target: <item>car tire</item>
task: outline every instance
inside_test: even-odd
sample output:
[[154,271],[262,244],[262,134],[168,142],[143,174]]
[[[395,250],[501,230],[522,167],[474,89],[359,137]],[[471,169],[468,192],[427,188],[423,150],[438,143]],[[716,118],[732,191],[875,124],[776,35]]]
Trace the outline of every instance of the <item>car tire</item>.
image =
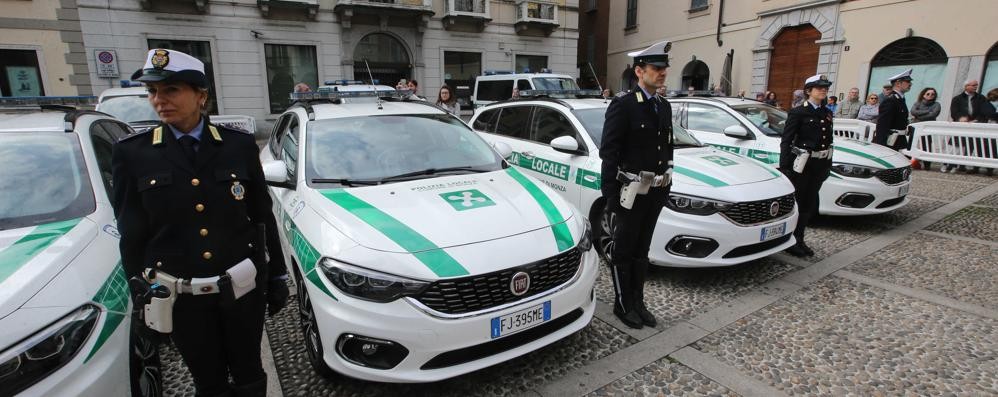
[[314,371],[322,377],[330,380],[337,378],[337,373],[330,368],[323,359],[324,351],[321,340],[317,323],[305,283],[307,282],[302,275],[296,263],[293,267],[294,271],[296,290],[296,295],[299,317],[299,325],[302,335],[307,358]]
[[593,225],[592,236],[595,248],[597,253],[602,260],[609,263],[611,259],[610,251],[613,245],[612,238],[612,229],[616,226],[613,215],[609,214],[605,211],[605,204],[603,199],[598,199],[592,204],[590,214],[590,224]]
[[145,337],[139,332],[133,329],[130,336],[129,356],[130,360],[131,395],[137,397],[163,397],[163,384],[162,365],[159,354],[159,342]]

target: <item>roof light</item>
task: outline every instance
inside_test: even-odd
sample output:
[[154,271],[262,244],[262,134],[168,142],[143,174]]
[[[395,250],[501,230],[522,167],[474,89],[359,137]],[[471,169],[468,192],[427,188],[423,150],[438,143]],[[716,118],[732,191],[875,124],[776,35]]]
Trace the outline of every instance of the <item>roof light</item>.
[[46,105],[83,106],[91,106],[97,104],[97,96],[36,96],[34,97],[4,97],[0,98],[0,107],[38,107]]
[[511,74],[515,73],[513,71],[505,70],[485,70],[483,74],[487,76],[496,75],[500,75]]
[[359,80],[350,80],[342,79],[340,80],[328,80],[324,81],[324,85],[364,85],[379,84],[380,82],[377,78],[371,83]]
[[141,87],[145,85],[144,84],[140,82],[135,82],[128,80],[120,80],[120,87],[123,88]]
[[519,97],[539,97],[541,96],[567,98],[577,97],[601,97],[601,92],[598,90],[583,90],[523,90],[519,91]]
[[540,73],[552,73],[552,70],[549,68],[542,68],[540,71]]
[[290,101],[326,100],[335,100],[345,98],[369,97],[373,98],[378,97],[396,97],[403,98],[409,96],[412,92],[409,90],[388,90],[352,91],[338,91],[325,87],[320,87],[319,91],[311,92],[290,93]]

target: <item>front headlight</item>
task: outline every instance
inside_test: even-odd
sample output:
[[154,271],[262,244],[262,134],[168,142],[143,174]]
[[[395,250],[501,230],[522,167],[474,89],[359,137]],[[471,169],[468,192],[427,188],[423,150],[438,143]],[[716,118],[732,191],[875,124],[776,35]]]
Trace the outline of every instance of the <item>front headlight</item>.
[[881,169],[845,163],[836,163],[832,165],[832,170],[839,175],[856,178],[870,178]]
[[27,338],[0,354],[0,395],[7,396],[16,394],[40,381],[60,368],[73,359],[85,343],[95,327],[101,310],[93,305],[87,304]]
[[411,279],[374,271],[337,261],[331,258],[324,258],[320,263],[322,271],[335,286],[345,293],[356,298],[375,302],[384,303],[393,301],[404,296],[418,295],[428,286],[429,282]]
[[731,207],[733,203],[717,200],[706,199],[694,196],[690,196],[673,193],[669,195],[669,200],[667,203],[667,207],[674,211],[687,214],[706,216],[725,210]]
[[584,229],[579,241],[577,247],[580,251],[584,253],[589,251],[593,247],[591,225],[588,219],[583,218]]

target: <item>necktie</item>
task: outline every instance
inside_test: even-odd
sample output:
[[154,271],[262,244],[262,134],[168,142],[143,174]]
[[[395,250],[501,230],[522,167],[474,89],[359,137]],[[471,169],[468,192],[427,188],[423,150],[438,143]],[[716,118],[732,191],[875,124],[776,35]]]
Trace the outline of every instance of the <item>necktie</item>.
[[973,116],[974,111],[972,101],[973,96],[971,94],[967,94],[968,112],[968,116]]
[[183,135],[178,140],[185,155],[192,164],[194,164],[196,160],[196,152],[194,146],[196,142],[195,138],[189,135]]

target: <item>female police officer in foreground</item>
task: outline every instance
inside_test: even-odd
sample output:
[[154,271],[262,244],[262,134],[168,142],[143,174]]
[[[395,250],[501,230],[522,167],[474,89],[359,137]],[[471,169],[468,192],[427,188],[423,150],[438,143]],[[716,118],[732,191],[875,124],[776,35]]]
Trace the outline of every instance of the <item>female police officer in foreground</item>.
[[[209,90],[203,63],[186,54],[172,50],[156,49],[149,51],[144,68],[134,73],[131,79],[146,82],[150,102],[162,121],[157,127],[121,140],[114,148],[113,165],[114,206],[121,238],[120,248],[127,277],[139,276],[151,282],[170,286],[175,302],[170,306],[155,306],[152,314],[146,313],[146,323],[157,322],[158,331],[168,332],[192,374],[198,396],[265,396],[267,379],[261,364],[260,349],[265,309],[268,304],[272,315],[285,305],[287,297],[286,271],[276,232],[275,221],[253,135],[211,124],[204,112]],[[269,249],[269,267],[266,258],[265,248]]]
[[824,181],[828,178],[832,163],[832,153],[833,133],[832,126],[833,114],[824,104],[831,82],[823,75],[816,75],[806,79],[804,87],[806,98],[804,103],[790,110],[781,139],[780,169],[790,180],[795,188],[795,193],[799,209],[799,219],[794,233],[797,243],[786,250],[789,254],[800,257],[814,255],[813,250],[804,243],[804,229],[817,213],[819,205],[819,191]]

